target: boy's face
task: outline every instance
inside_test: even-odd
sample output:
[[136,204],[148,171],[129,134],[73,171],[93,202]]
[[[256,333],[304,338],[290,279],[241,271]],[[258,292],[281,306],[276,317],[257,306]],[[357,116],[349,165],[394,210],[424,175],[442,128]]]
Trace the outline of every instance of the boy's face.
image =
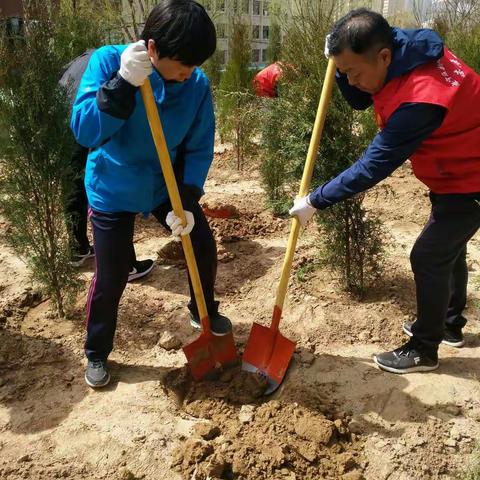
[[363,91],[373,95],[379,92],[383,87],[391,60],[391,50],[384,48],[375,53],[357,54],[349,49],[345,49],[342,53],[333,57],[337,67],[341,73],[346,74],[349,84]]
[[150,39],[148,42],[148,52],[154,67],[166,81],[181,82],[188,80],[192,74],[195,66],[185,66],[182,62],[167,57],[159,58],[154,41]]

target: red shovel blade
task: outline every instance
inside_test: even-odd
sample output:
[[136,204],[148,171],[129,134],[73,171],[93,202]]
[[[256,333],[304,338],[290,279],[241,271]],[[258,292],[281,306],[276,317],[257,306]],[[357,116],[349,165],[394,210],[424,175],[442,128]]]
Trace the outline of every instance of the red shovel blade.
[[236,363],[238,358],[232,331],[228,334],[223,336],[216,336],[210,333],[202,333],[198,339],[183,347],[183,350],[187,359],[190,370],[195,380],[201,380],[210,375],[215,375],[219,369],[226,368]]
[[283,380],[289,365],[292,356],[295,350],[295,343],[284,336],[277,330],[254,323],[243,355],[243,369],[250,372],[260,374],[266,377],[268,381],[268,385],[265,394],[268,395],[277,389]]

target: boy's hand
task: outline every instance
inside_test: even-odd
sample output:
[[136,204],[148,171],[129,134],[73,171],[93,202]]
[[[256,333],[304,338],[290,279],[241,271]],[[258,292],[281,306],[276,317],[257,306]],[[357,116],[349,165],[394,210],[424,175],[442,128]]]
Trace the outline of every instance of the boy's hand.
[[137,42],[130,44],[124,51],[121,56],[121,64],[119,72],[120,76],[132,85],[137,87],[143,84],[145,80],[152,72],[152,64],[144,40],[141,40]]
[[296,198],[294,201],[294,205],[289,211],[290,216],[297,216],[299,221],[302,226],[305,226],[316,211],[316,208],[311,205],[308,196],[301,198]]
[[166,218],[166,224],[170,227],[175,241],[180,241],[180,236],[189,234],[192,230],[195,223],[193,214],[189,211],[184,211],[187,223],[184,227],[180,218],[176,216],[174,212],[170,211]]

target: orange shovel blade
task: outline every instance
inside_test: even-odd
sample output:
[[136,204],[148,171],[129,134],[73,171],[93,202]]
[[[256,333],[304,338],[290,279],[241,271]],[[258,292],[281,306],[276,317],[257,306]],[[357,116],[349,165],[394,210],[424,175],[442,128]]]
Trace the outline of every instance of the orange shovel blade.
[[195,380],[201,380],[210,372],[214,371],[216,367],[215,359],[211,347],[211,336],[209,335],[201,334],[198,339],[183,347],[184,352],[191,372]]
[[201,380],[210,375],[215,375],[218,369],[226,368],[236,363],[238,359],[236,348],[232,332],[223,336],[216,336],[212,334],[203,333],[193,342],[183,347],[183,350],[187,359],[190,370],[195,380]]
[[268,385],[265,394],[269,394],[276,390],[282,382],[287,370],[292,356],[295,350],[295,343],[285,337],[277,330],[254,323],[243,355],[243,368],[244,370],[263,375],[268,379]]

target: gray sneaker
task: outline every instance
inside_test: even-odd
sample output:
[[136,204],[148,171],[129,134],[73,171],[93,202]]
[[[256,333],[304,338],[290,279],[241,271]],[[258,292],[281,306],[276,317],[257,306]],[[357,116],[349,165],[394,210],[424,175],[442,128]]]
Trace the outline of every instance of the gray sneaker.
[[85,373],[85,380],[88,385],[93,388],[98,388],[106,386],[110,381],[110,375],[106,367],[106,361],[98,360],[90,361],[89,359]]

